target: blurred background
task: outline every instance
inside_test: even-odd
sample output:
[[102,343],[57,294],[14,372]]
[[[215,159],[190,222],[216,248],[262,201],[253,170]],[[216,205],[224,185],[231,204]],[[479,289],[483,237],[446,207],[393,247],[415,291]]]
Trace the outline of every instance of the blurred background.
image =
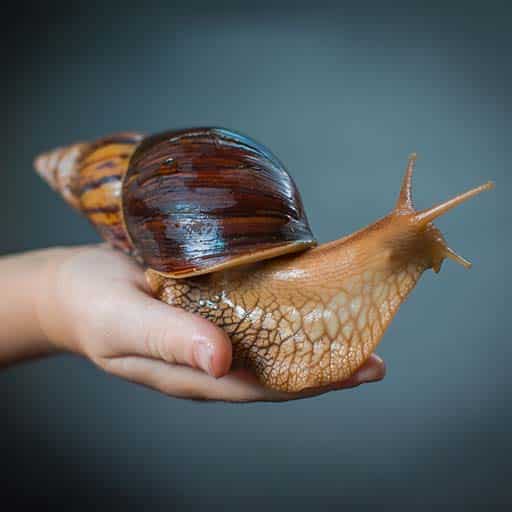
[[70,210],[32,171],[32,157],[48,148],[121,130],[153,131],[201,125],[218,125],[244,132],[270,147],[286,165],[300,188],[313,229],[321,243],[351,232],[387,213],[394,203],[409,152],[419,152],[414,198],[420,209],[493,178],[498,187],[437,221],[451,246],[475,263],[470,272],[448,261],[438,276],[428,271],[389,329],[379,349],[389,368],[384,382],[292,403],[235,405],[177,400],[103,374],[81,358],[61,356],[17,366],[0,372],[0,473],[3,493],[50,508],[64,503],[68,508],[202,510],[320,509],[338,506],[431,509],[435,504],[466,508],[510,504],[511,440],[512,421],[509,368],[512,353],[505,308],[510,303],[510,272],[504,265],[512,253],[510,199],[512,47],[510,2],[360,2],[265,2],[109,3],[83,2],[15,4],[3,11],[3,112],[1,212],[3,220],[0,254],[58,245],[80,244],[99,240],[88,223]]

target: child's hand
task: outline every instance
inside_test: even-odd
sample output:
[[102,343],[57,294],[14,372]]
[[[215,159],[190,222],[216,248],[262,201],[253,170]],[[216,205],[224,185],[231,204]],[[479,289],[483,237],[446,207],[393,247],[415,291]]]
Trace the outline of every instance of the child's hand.
[[[383,379],[385,369],[382,360],[373,355],[354,376],[334,387],[291,394],[265,389],[247,370],[230,371],[232,352],[230,340],[223,331],[203,318],[160,302],[149,295],[143,270],[128,257],[103,245],[36,252],[39,270],[31,286],[35,320],[39,325],[33,331],[32,338],[39,332],[55,349],[73,352],[85,356],[107,372],[150,387],[175,397],[234,401],[285,400],[310,396],[334,389],[352,387],[362,383]],[[17,257],[28,269],[30,254],[0,260],[0,271],[9,272],[8,280],[13,281]],[[0,347],[0,361],[7,362],[8,352]],[[0,331],[0,343],[7,343],[6,338]],[[39,343],[39,350],[33,350],[33,355],[43,352]],[[0,321],[3,314],[0,306]]]

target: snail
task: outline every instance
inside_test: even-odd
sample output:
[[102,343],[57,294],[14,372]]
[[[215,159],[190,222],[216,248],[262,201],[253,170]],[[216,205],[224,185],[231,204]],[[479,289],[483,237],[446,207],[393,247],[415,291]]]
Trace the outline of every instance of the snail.
[[113,246],[129,254],[144,265],[151,290],[162,301],[200,315],[224,329],[232,340],[234,360],[251,369],[265,386],[289,392],[324,386],[346,379],[356,371],[374,351],[395,314],[425,270],[431,268],[438,273],[445,257],[470,268],[470,263],[449,248],[433,220],[493,185],[491,181],[431,208],[417,211],[413,205],[411,184],[416,155],[410,155],[396,205],[389,214],[365,228],[335,241],[318,245],[310,229],[298,188],[279,160],[264,146],[241,134],[221,128],[193,128],[146,137],[136,133],[121,133],[89,143],[79,143],[43,154],[34,161],[37,171],[69,204],[87,216],[103,238]]

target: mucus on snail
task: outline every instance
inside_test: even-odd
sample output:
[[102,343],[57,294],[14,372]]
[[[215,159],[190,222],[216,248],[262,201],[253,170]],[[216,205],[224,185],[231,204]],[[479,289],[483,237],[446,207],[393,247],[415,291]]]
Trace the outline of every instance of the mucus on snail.
[[432,220],[494,185],[489,182],[433,207],[417,212],[412,203],[411,182],[416,156],[411,154],[396,205],[389,215],[350,235],[318,246],[311,231],[297,187],[278,159],[267,148],[236,132],[218,128],[193,128],[145,137],[135,133],[121,133],[89,143],[79,143],[40,155],[34,163],[38,172],[72,206],[87,216],[105,241],[138,259],[145,266],[147,279],[156,297],[167,303],[198,314],[226,330],[232,342],[235,360],[251,369],[265,385],[279,390],[295,391],[332,384],[350,377],[372,354],[396,312],[427,268],[438,272],[445,257],[469,267],[470,263],[450,249]]

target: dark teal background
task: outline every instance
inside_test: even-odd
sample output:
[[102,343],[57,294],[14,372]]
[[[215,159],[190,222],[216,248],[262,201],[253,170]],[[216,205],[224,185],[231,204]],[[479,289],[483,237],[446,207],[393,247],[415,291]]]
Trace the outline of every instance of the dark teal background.
[[512,502],[511,475],[510,323],[511,185],[511,9],[508,2],[287,2],[229,3],[200,1],[173,7],[171,2],[137,4],[119,3],[14,4],[4,12],[3,25],[1,216],[3,221],[0,254],[62,244],[93,242],[98,238],[86,222],[68,209],[31,170],[34,155],[51,147],[120,130],[156,131],[198,125],[219,125],[241,131],[269,146],[283,161],[300,187],[314,232],[322,242],[350,233],[388,212],[394,203],[408,153],[419,152],[415,189],[416,204],[422,208],[494,178],[498,188],[470,202],[437,222],[451,245],[475,264],[470,272],[448,261],[439,275],[427,272],[387,333],[379,350],[388,363],[388,377],[381,383],[298,402],[279,404],[228,405],[175,400],[103,374],[84,360],[62,356],[14,367],[0,373],[0,472],[3,492],[40,505],[72,504],[92,510],[161,510],[308,510],[368,508],[408,510],[483,506],[483,511]]

